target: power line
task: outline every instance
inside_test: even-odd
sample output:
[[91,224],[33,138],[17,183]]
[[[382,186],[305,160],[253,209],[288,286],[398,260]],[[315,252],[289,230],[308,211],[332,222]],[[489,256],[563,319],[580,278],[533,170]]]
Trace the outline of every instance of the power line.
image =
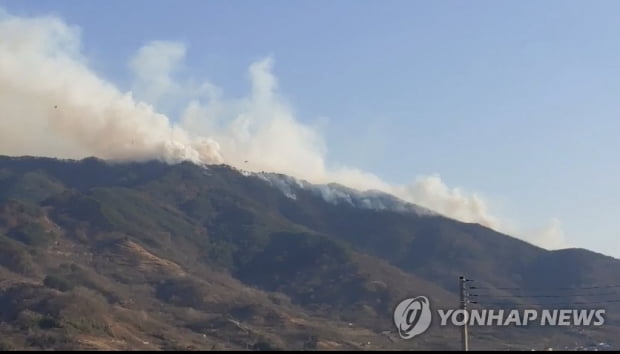
[[587,294],[580,294],[558,295],[503,295],[481,294],[469,294],[470,297],[493,298],[554,298],[577,297],[587,297],[606,296],[619,295],[616,291],[611,293]]
[[612,300],[592,302],[582,302],[560,303],[501,303],[482,303],[475,301],[471,301],[468,303],[475,304],[482,306],[488,306],[486,305],[495,306],[554,306],[562,306],[585,305],[597,305],[613,303],[620,303],[620,299],[616,299]]
[[530,291],[550,291],[573,290],[582,290],[601,289],[616,288],[620,288],[620,284],[618,285],[614,284],[612,285],[585,286],[583,287],[565,287],[549,288],[551,287],[545,288],[528,288],[526,289],[518,287],[485,287],[471,286],[467,289],[480,290],[517,290],[521,291],[525,290]]
[[[468,303],[480,306],[575,306],[596,305],[620,303],[620,299],[612,299],[596,301],[576,301],[554,302],[530,302],[526,303],[498,302],[486,302],[487,300],[500,299],[533,299],[538,298],[543,299],[547,298],[552,299],[566,299],[580,297],[592,297],[615,296],[620,295],[618,292],[591,293],[545,294],[500,294],[478,294],[467,292]],[[620,285],[614,284],[605,284],[603,285],[594,285],[578,287],[561,287],[537,288],[539,289],[530,288],[526,289],[518,287],[487,287],[469,286],[468,290],[510,290],[522,292],[529,291],[550,291],[584,290],[605,289],[620,288]],[[471,282],[476,282],[472,279],[467,279]],[[474,298],[476,301],[469,300]]]
[[[490,310],[495,309],[502,311],[521,307],[542,308],[548,307],[565,308],[576,310],[584,310],[589,307],[599,306],[607,304],[620,304],[620,295],[617,290],[599,291],[595,289],[613,289],[620,288],[620,284],[607,284],[583,286],[561,287],[532,288],[512,287],[500,287],[478,286],[474,285],[476,281],[472,279],[466,279],[469,284],[461,283],[461,305],[464,310],[466,308],[465,304],[471,304],[472,309]],[[579,298],[604,297],[604,295],[611,298],[595,301],[571,301],[571,299]],[[489,347],[497,346],[499,350],[503,346],[489,343],[485,343],[482,345],[473,345],[473,347],[483,348],[488,345]],[[514,303],[510,301],[519,301],[515,299],[526,299],[526,303]],[[544,302],[544,299],[562,299],[555,302]],[[595,290],[587,293],[579,292],[573,292],[580,290]],[[504,293],[495,294],[492,292],[506,290]],[[502,299],[507,299],[503,302],[496,302]],[[518,346],[511,346],[515,350]],[[482,293],[477,292],[481,289]]]

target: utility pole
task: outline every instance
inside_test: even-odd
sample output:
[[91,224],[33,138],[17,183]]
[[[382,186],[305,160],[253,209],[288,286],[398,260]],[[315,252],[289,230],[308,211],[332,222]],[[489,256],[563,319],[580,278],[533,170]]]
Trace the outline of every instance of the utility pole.
[[459,276],[460,300],[460,308],[463,312],[465,317],[464,325],[462,326],[461,337],[462,351],[468,351],[468,325],[469,317],[467,313],[466,294],[466,285],[467,279],[463,276]]

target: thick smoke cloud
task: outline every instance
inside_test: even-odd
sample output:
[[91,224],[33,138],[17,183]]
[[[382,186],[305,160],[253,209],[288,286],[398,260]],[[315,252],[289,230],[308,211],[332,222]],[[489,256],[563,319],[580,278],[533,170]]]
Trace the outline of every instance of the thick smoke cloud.
[[80,52],[79,31],[52,17],[27,19],[0,14],[0,106],[2,117],[0,121],[0,151],[5,154],[19,155],[23,154],[65,157],[82,157],[92,155],[115,160],[141,160],[157,158],[172,162],[184,159],[199,162],[222,162],[217,143],[207,137],[192,137],[182,129],[173,125],[167,117],[154,111],[151,105],[135,100],[130,93],[124,93],[89,70]]
[[[458,220],[478,223],[518,235],[491,213],[484,199],[477,195],[446,186],[439,176],[420,177],[408,185],[392,186],[375,175],[351,167],[327,165],[327,145],[316,129],[297,120],[292,108],[279,93],[277,80],[272,72],[273,61],[269,58],[253,63],[248,72],[251,89],[247,97],[224,99],[222,91],[210,82],[181,81],[175,78],[175,69],[184,62],[186,48],[182,43],[157,41],[144,45],[128,63],[135,80],[131,92],[124,92],[89,69],[87,59],[81,54],[79,29],[68,25],[56,17],[23,18],[10,15],[0,11],[0,154],[48,156],[66,158],[94,156],[112,160],[138,160],[159,159],[169,162],[188,160],[198,163],[226,163],[245,170],[284,173],[316,183],[338,183],[361,190],[374,189],[390,193]],[[562,234],[558,223],[542,233],[547,245],[561,246]],[[156,110],[181,112],[175,121]]]

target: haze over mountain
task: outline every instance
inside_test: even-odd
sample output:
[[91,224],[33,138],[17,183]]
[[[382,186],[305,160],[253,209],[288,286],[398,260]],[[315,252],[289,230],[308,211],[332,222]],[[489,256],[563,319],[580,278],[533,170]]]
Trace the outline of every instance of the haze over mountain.
[[[155,41],[145,44],[129,62],[135,76],[133,91],[124,92],[89,68],[89,60],[83,55],[79,28],[72,26],[55,16],[20,17],[0,10],[0,83],[2,87],[0,98],[0,153],[11,155],[25,155],[76,158],[91,156],[120,161],[141,161],[156,159],[168,162],[224,163],[247,170],[284,173],[315,183],[339,183],[353,188],[381,190],[461,221],[479,223],[520,237],[545,247],[558,248],[566,246],[559,220],[551,220],[548,226],[539,230],[533,230],[497,216],[480,195],[447,186],[438,175],[420,176],[410,184],[396,185],[384,181],[379,176],[345,165],[331,165],[327,163],[327,149],[319,128],[299,122],[292,107],[279,91],[277,81],[272,72],[273,59],[267,58],[254,62],[249,68],[251,91],[247,96],[236,99],[226,98],[218,87],[208,81],[198,82],[176,82],[172,73],[183,64],[186,52],[185,44],[169,41]],[[174,106],[178,117],[173,119],[157,111],[154,106]]]
[[[189,349],[279,348],[298,349],[393,349],[402,348],[459,349],[458,329],[433,325],[428,332],[412,341],[399,340],[393,329],[392,310],[403,297],[427,295],[435,308],[455,308],[458,304],[457,276],[466,275],[476,286],[494,289],[483,293],[495,295],[507,306],[518,306],[533,299],[506,296],[550,289],[620,284],[620,260],[577,248],[550,252],[477,224],[459,222],[381,193],[356,191],[339,185],[318,186],[283,175],[247,173],[225,165],[166,164],[162,162],[110,163],[94,158],[78,161],[25,157],[0,157],[0,313],[3,348]],[[617,303],[606,304],[607,316],[604,327],[578,327],[476,328],[471,330],[471,348],[536,349],[588,346],[601,342],[613,343],[620,330]],[[609,288],[606,295],[565,292],[559,300],[575,304],[618,299],[617,288]],[[480,306],[494,306],[480,299]]]

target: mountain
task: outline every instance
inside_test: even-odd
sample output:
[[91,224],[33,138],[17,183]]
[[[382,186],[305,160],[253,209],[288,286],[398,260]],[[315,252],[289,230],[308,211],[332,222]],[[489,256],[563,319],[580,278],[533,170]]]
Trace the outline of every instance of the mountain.
[[[574,304],[620,298],[612,285],[620,283],[620,260],[581,249],[548,251],[479,225],[459,222],[377,191],[358,191],[339,185],[316,185],[274,173],[250,173],[223,165],[198,166],[190,163],[170,165],[154,161],[139,163],[111,163],[94,158],[77,161],[29,157],[0,157],[0,324],[2,349],[295,349],[459,349],[459,328],[431,325],[429,332],[408,342],[399,338],[392,321],[392,310],[404,298],[425,294],[436,308],[458,307],[458,275],[473,280],[470,296],[480,306],[523,306],[533,299],[520,296],[551,288],[558,300]],[[605,327],[471,328],[471,349],[537,349],[588,346],[601,342],[611,343],[620,332],[617,302],[608,301]],[[605,287],[609,297],[604,299],[597,287]],[[566,290],[588,287],[589,292]]]

